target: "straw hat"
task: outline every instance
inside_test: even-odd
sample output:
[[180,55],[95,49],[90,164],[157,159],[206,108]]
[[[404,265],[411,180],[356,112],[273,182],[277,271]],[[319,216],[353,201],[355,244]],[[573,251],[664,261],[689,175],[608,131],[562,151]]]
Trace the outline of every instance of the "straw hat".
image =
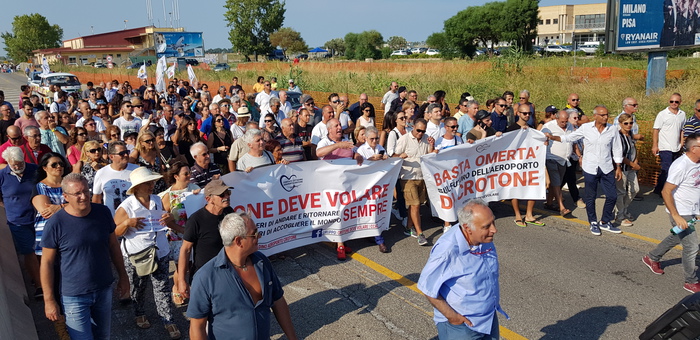
[[247,107],[248,106],[242,106],[238,108],[237,113],[237,118],[241,118],[250,117],[249,110]]
[[154,172],[145,167],[139,167],[131,172],[130,176],[131,187],[126,191],[127,195],[132,195],[134,188],[141,184],[157,180],[162,178],[162,175]]

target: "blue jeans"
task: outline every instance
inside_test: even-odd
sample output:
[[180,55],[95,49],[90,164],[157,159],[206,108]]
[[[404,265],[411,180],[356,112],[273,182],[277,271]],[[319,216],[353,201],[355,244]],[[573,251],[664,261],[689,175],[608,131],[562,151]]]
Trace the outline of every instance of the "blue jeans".
[[110,333],[112,306],[112,286],[110,286],[92,293],[75,296],[62,296],[63,307],[69,334],[72,340],[93,339],[109,339]]
[[598,222],[595,205],[595,201],[597,194],[598,183],[600,183],[606,198],[605,200],[601,222],[612,222],[614,219],[613,210],[617,200],[617,195],[615,175],[615,170],[611,171],[605,175],[598,167],[597,169],[597,174],[590,174],[584,171],[585,191],[584,201],[586,205],[586,210],[589,223]]
[[440,340],[492,340],[500,340],[498,319],[495,313],[490,334],[484,334],[472,330],[465,324],[457,325],[453,325],[446,321],[437,324],[438,336]]
[[[697,233],[690,229],[686,229],[686,231],[676,235],[671,233],[653,250],[649,254],[650,259],[654,261],[659,262],[664,254],[680,243],[682,246],[682,265],[684,270],[685,282],[693,284],[698,283],[696,264],[696,257],[699,248],[698,243]],[[681,216],[687,221],[693,218],[695,216],[683,215]],[[671,226],[675,226],[676,224],[672,217],[669,216],[671,221]]]

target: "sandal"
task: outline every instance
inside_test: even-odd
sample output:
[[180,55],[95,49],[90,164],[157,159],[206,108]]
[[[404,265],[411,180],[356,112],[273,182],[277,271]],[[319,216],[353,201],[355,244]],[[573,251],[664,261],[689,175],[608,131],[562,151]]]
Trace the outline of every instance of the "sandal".
[[555,204],[550,204],[544,203],[543,205],[545,209],[552,211],[558,211],[558,209],[553,205]]
[[517,220],[518,219],[514,220],[515,225],[519,227],[525,227],[527,226],[523,219]]
[[564,208],[564,209],[560,211],[560,215],[563,216],[569,215],[571,212],[572,211],[566,208]]
[[173,340],[180,339],[181,337],[181,333],[175,324],[169,324],[164,326],[166,330],[169,334],[170,339],[175,339]]
[[180,307],[184,304],[185,300],[183,296],[181,294],[174,291],[172,293],[172,300],[174,304],[178,307]]
[[337,259],[342,261],[345,260],[346,260],[346,251],[345,247],[341,246],[339,247],[337,247]]
[[150,322],[148,320],[145,315],[141,315],[136,317],[135,320],[138,327],[144,329],[150,328],[151,326]]
[[525,220],[525,223],[530,224],[537,226],[545,226],[545,223],[542,222],[536,219],[537,220],[529,221]]

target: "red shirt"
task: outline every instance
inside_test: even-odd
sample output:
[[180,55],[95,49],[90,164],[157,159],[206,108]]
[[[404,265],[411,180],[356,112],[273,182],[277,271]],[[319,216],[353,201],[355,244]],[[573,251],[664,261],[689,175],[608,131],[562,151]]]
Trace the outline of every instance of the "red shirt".
[[[25,162],[39,165],[38,164],[45,153],[51,152],[51,150],[48,146],[44,144],[40,144],[39,150],[36,154],[31,150],[26,140],[22,138],[22,144],[18,146],[22,149],[25,157],[24,158]],[[7,164],[6,160],[2,156],[2,152],[9,147],[13,146],[9,140],[1,145],[0,146],[0,164]]]

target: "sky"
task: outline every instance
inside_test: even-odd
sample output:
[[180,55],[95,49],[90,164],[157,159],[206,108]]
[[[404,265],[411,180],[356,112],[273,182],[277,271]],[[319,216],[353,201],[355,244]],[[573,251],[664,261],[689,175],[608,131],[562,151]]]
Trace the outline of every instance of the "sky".
[[[344,37],[347,32],[360,32],[373,29],[380,32],[385,40],[392,36],[401,36],[410,41],[423,41],[431,34],[442,30],[444,21],[466,7],[480,5],[493,0],[404,0],[400,2],[383,0],[357,0],[338,6],[339,2],[316,0],[287,0],[284,27],[290,27],[300,32],[309,47],[317,47],[334,38]],[[73,2],[38,0],[29,5],[20,1],[6,1],[0,14],[0,32],[11,32],[13,16],[35,13],[45,16],[50,24],[58,24],[65,31],[62,39],[66,40],[82,36],[124,29],[125,25],[129,28],[148,26],[149,22],[146,7],[147,0],[122,2],[127,6],[108,1],[89,1],[81,8]],[[180,24],[186,31],[203,32],[205,48],[231,48],[228,38],[229,29],[223,19],[225,0],[203,1],[179,0]],[[170,14],[175,0],[152,0],[153,24],[157,27],[170,27]],[[602,3],[606,0],[540,0],[540,6]],[[5,55],[4,42],[0,38],[0,55]],[[203,3],[219,3],[202,7]],[[165,16],[163,8],[164,2],[166,7]]]

